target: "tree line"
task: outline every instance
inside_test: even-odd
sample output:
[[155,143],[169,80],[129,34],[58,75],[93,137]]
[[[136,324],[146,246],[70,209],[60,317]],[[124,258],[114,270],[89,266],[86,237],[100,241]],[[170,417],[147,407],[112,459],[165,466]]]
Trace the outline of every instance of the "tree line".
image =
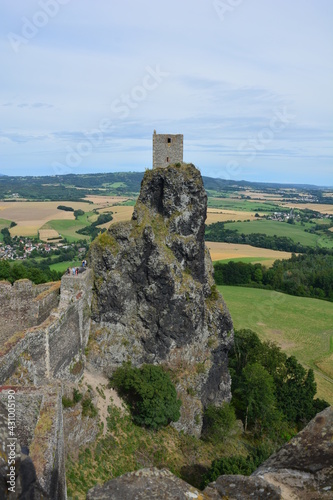
[[46,264],[44,268],[41,263],[38,263],[38,267],[32,260],[27,260],[20,262],[14,262],[11,266],[10,261],[0,260],[0,280],[4,280],[8,281],[12,283],[20,279],[30,279],[33,283],[38,284],[60,280],[63,273],[53,270],[51,270]]
[[92,240],[96,238],[100,232],[105,232],[107,228],[99,228],[98,226],[102,224],[104,224],[113,220],[112,212],[106,212],[108,213],[103,213],[98,216],[97,220],[89,225],[76,231],[79,234],[88,235],[92,238],[90,239]]
[[214,242],[224,242],[240,244],[247,244],[256,247],[264,248],[283,251],[299,253],[306,253],[310,248],[299,243],[295,243],[291,238],[283,236],[269,236],[261,233],[241,234],[236,230],[226,228],[224,222],[217,222],[206,226],[205,235],[206,240]]
[[276,260],[271,268],[267,268],[260,264],[254,264],[231,261],[227,263],[218,262],[214,264],[214,277],[217,285],[236,285],[251,286],[284,292],[292,295],[322,299],[333,301],[333,255],[327,254],[319,254],[313,252],[303,255],[297,255],[293,254],[291,258],[287,260]]

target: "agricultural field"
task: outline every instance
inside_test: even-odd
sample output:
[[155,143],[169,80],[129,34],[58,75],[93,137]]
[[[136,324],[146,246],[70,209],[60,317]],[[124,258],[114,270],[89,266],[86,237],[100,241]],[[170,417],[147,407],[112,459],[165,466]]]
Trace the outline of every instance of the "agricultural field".
[[38,231],[39,237],[39,239],[44,242],[46,242],[49,240],[53,240],[60,239],[60,235],[59,234],[56,230],[52,229],[41,229]]
[[243,287],[223,286],[218,286],[230,311],[236,329],[249,328],[256,332],[262,340],[275,342],[289,355],[294,355],[305,367],[314,369],[317,386],[317,396],[324,399],[333,405],[333,312],[332,303],[322,300],[292,296],[273,291]]
[[329,214],[333,215],[333,201],[332,204],[324,204],[308,203],[300,204],[290,203],[286,202],[288,203],[281,203],[281,206],[284,207],[296,208],[301,210],[308,209],[319,212],[323,214]]
[[[224,209],[225,210],[214,208],[207,208],[207,215],[206,224],[208,225],[217,222],[233,221],[256,220],[255,213],[254,211],[250,212],[246,211],[240,211]],[[262,212],[261,215],[265,215]]]
[[[37,237],[39,229],[53,230],[59,232],[58,229],[63,230],[72,236],[76,229],[93,222],[93,216],[97,215],[92,213],[93,210],[107,209],[116,203],[121,203],[129,198],[112,196],[90,196],[89,203],[82,202],[64,201],[60,202],[56,201],[25,202],[21,201],[11,202],[0,201],[0,212],[1,220],[8,220],[16,222],[17,226],[10,229],[11,236],[26,236]],[[58,205],[63,205],[71,207],[75,210],[80,209],[91,214],[92,219],[88,221],[82,219],[79,226],[75,220],[73,212],[56,209]],[[51,220],[53,224],[49,224]],[[74,228],[73,232],[71,228]]]
[[279,204],[267,202],[262,202],[254,200],[241,199],[237,198],[220,198],[208,197],[208,208],[218,208],[230,210],[251,212],[255,213],[256,212],[260,213],[260,215],[270,212],[279,211],[281,208]]
[[108,209],[104,209],[100,210],[100,214],[111,210],[113,213],[112,212],[113,220],[110,222],[108,222],[97,227],[105,228],[103,227],[108,228],[111,224],[119,222],[129,221],[131,219],[133,212],[134,207],[133,206],[121,205],[115,205]]
[[61,203],[57,202],[0,202],[0,212],[1,216],[9,217],[18,224],[10,230],[12,236],[38,236],[38,231],[47,221],[54,219],[69,220],[74,219],[73,212],[67,212],[62,210],[58,210],[57,207],[60,204],[71,206],[74,210],[78,209],[87,210],[91,210],[91,204],[80,202],[65,202]]
[[264,219],[266,220],[259,220],[248,222],[231,222],[226,228],[238,231],[239,235],[243,233],[247,235],[253,233],[260,233],[269,236],[276,236],[281,237],[283,236],[291,238],[295,243],[299,243],[305,246],[316,247],[315,246],[333,248],[333,239],[329,239],[327,236],[305,232],[305,229],[313,227],[312,225],[306,223],[303,227],[300,223],[292,224],[287,224],[289,223]]
[[284,197],[277,192],[278,193],[268,193],[265,191],[259,191],[246,190],[242,191],[239,191],[237,195],[249,197],[253,200],[262,200],[266,201],[266,200],[270,201],[279,202],[284,200]]
[[90,195],[88,195],[84,198],[91,202],[95,205],[100,205],[111,206],[116,204],[120,204],[127,201],[129,197],[100,195],[96,196]]
[[[83,228],[90,224],[96,220],[98,216],[95,212],[90,211],[84,213],[84,215],[79,216],[77,220],[74,217],[70,220],[51,220],[42,227],[41,231],[53,231],[60,236],[67,239],[69,242],[73,242],[84,239],[89,239],[89,236],[83,235],[76,233],[76,231]],[[91,209],[92,205],[86,205]]]
[[292,254],[288,252],[279,251],[255,247],[248,245],[228,243],[212,242],[205,242],[211,254],[212,261],[223,261],[227,262],[231,260],[249,263],[261,263],[269,268],[276,259],[289,259]]

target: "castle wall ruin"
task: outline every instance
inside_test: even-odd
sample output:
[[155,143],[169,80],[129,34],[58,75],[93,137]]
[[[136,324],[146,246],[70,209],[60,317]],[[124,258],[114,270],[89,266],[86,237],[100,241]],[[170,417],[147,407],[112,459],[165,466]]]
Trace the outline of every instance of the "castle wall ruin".
[[[61,387],[54,385],[41,388],[12,386],[8,387],[0,387],[0,498],[42,498],[55,500],[67,498],[65,470],[64,435],[61,393]],[[8,454],[9,450],[8,445],[14,442],[16,443],[15,456],[15,493],[7,494]],[[9,434],[7,415],[8,394],[14,394],[16,415],[14,432],[15,442]]]
[[57,307],[59,302],[59,296],[60,282],[35,285],[29,280],[23,279],[16,281],[13,285],[6,281],[0,281],[0,345],[3,345],[14,333],[40,324],[47,319],[53,309]]
[[54,379],[78,380],[82,373],[84,364],[82,360],[85,348],[88,342],[90,323],[90,309],[92,292],[91,281],[91,269],[77,276],[64,275],[61,282],[59,307],[53,311],[47,319],[39,325],[14,333],[0,348],[0,384],[40,385],[47,383]]

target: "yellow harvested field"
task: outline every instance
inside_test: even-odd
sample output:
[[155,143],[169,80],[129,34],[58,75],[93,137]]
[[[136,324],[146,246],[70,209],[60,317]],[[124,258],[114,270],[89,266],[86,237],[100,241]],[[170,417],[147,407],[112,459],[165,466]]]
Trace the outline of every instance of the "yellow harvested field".
[[314,203],[296,204],[283,203],[280,205],[287,207],[302,209],[308,209],[319,212],[323,214],[333,214],[333,203],[331,204],[318,204]]
[[99,196],[89,195],[84,198],[86,199],[93,202],[94,204],[99,205],[105,205],[109,204],[112,205],[121,203],[129,199],[127,198],[129,197],[113,196]]
[[17,226],[10,229],[11,236],[37,236],[38,230],[46,223],[51,220],[74,220],[73,212],[69,212],[57,209],[57,206],[63,205],[72,207],[74,210],[79,209],[86,211],[90,211],[94,208],[105,206],[105,203],[101,202],[97,205],[94,205],[82,202],[63,201],[59,202],[6,202],[0,201],[0,218],[7,219],[16,222]]
[[[222,222],[230,220],[236,221],[241,220],[241,221],[248,220],[255,220],[254,213],[250,212],[232,210],[212,208],[207,208],[207,214],[206,225],[211,224],[217,222]],[[260,212],[262,216],[264,212]]]
[[113,215],[113,220],[102,225],[97,227],[106,228],[108,228],[111,224],[119,222],[129,221],[131,219],[133,212],[134,207],[132,206],[119,206],[117,205],[110,208],[100,210],[100,212],[107,212],[111,210],[113,212],[112,217]]
[[258,258],[258,263],[262,258],[269,259],[262,262],[266,266],[270,266],[276,259],[290,259],[292,254],[288,252],[278,251],[262,248],[253,247],[249,245],[214,242],[205,242],[211,254],[212,261],[223,260],[235,258]]
[[39,232],[39,236],[40,240],[44,241],[48,241],[49,239],[60,238],[61,238],[59,234],[56,230],[52,229],[40,229]]
[[271,194],[264,192],[259,192],[248,190],[244,190],[246,191],[239,191],[238,194],[241,195],[249,196],[253,199],[260,200],[258,199],[264,200],[262,199],[273,201],[278,201],[283,200],[283,197],[276,194]]

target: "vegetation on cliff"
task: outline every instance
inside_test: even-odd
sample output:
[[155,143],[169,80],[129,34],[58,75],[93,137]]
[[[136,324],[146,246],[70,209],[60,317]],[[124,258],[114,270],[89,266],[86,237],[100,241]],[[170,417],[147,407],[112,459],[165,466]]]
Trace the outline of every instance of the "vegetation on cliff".
[[314,417],[316,413],[323,410],[329,404],[319,399],[314,399],[316,392],[316,385],[312,368],[307,370],[292,356],[288,357],[277,345],[271,342],[261,342],[256,333],[250,330],[235,331],[234,344],[229,355],[229,367],[232,379],[232,402],[236,410],[238,417],[242,419],[245,430],[250,429],[256,436],[261,438],[265,435],[273,439],[280,439],[303,427]]
[[[110,404],[108,411],[106,435],[100,434],[96,442],[80,451],[78,462],[70,459],[67,464],[67,475],[68,495],[83,499],[88,489],[125,473],[147,467],[167,468],[175,474],[196,487],[201,488],[222,474],[238,474],[249,475],[278,448],[296,434],[297,430],[305,425],[311,416],[326,406],[324,401],[313,400],[315,385],[311,377],[311,371],[305,371],[293,357],[287,358],[276,345],[260,342],[256,334],[250,331],[237,331],[235,347],[232,351],[230,363],[234,378],[232,403],[225,403],[219,408],[208,406],[205,412],[203,436],[199,438],[179,432],[172,426],[163,426],[157,429],[136,424],[131,415]],[[148,369],[141,390],[145,395],[153,392],[147,381],[150,377]],[[121,385],[126,383],[125,373],[130,374],[131,368],[128,364],[120,372]],[[235,411],[245,424],[247,418],[247,430],[235,418]],[[136,382],[141,383],[142,375],[138,375],[139,370],[135,370],[137,377]]]
[[128,362],[116,370],[111,379],[111,385],[117,388],[118,392],[128,403],[135,423],[154,429],[179,420],[181,402],[177,397],[177,393],[175,387],[170,378],[169,374],[165,372],[161,366],[150,365],[146,364],[139,368],[132,367]]

